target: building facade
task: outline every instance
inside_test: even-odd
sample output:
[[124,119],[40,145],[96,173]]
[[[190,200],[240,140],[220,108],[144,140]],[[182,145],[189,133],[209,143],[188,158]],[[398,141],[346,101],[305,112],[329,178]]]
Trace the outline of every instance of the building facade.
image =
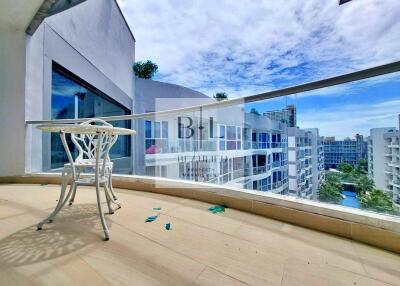
[[[288,127],[289,121],[284,121],[276,110],[272,118],[268,112],[261,115],[245,111],[241,107],[233,106],[216,108],[202,111],[201,115],[197,112],[192,112],[189,118],[186,114],[160,117],[156,119],[147,119],[142,123],[146,133],[142,141],[145,148],[145,168],[143,174],[227,185],[240,188],[284,194],[310,199],[316,196],[318,188],[324,179],[324,168],[322,139],[318,133],[318,129],[309,129],[303,130],[293,127]],[[287,109],[283,109],[282,113],[287,115]],[[228,117],[227,114],[236,114]]]
[[[131,114],[134,106],[134,88],[135,84],[132,66],[135,60],[135,40],[116,1],[112,0],[88,0],[61,13],[45,18],[33,34],[26,36],[26,44],[25,109],[25,120],[69,119],[123,115]],[[42,134],[33,128],[26,133],[26,140],[34,143],[32,149],[26,150],[27,171],[32,172],[54,170],[62,166],[67,160],[64,150],[59,138],[56,134]],[[126,172],[132,168],[132,146],[130,138],[120,138],[111,152],[111,156],[115,163],[116,170]],[[132,122],[126,121],[112,123],[118,126],[130,128]],[[94,15],[102,15],[97,17],[88,17],[88,10]]]
[[355,139],[346,138],[343,140],[335,140],[335,137],[324,137],[323,143],[324,147],[324,160],[325,168],[337,168],[338,165],[342,163],[347,163],[356,166],[361,159],[367,159],[367,142],[362,135],[356,134]]
[[[228,185],[235,187],[286,194],[288,189],[287,138],[287,126],[280,121],[272,120],[265,116],[245,112],[242,108],[234,106],[202,111],[202,116],[193,112],[189,118],[187,115],[166,117],[144,121],[145,135],[144,139],[145,153],[145,175],[156,175],[165,177]],[[235,116],[226,116],[226,114],[235,114]]]
[[324,173],[324,154],[323,150],[322,139],[319,135],[319,131],[315,128],[311,129],[301,129],[297,127],[289,127],[288,132],[288,153],[289,175],[289,194],[299,197],[311,199],[316,197],[319,187],[325,178]]
[[[21,80],[12,88],[8,89],[0,106],[0,115],[5,120],[1,128],[15,143],[11,144],[8,137],[1,142],[3,159],[14,163],[6,169],[0,169],[3,175],[16,175],[24,173],[58,171],[67,160],[63,147],[57,135],[45,134],[35,129],[34,125],[25,126],[25,120],[75,119],[146,113],[210,103],[212,99],[203,94],[181,86],[136,78],[131,67],[135,61],[135,40],[115,0],[87,0],[63,12],[45,18],[32,34],[20,33],[22,41],[18,40],[18,46],[24,54],[23,60],[17,66],[24,66],[15,77]],[[166,177],[227,185],[251,190],[266,191],[289,195],[288,130],[296,127],[296,109],[293,104],[279,111],[267,111],[262,115],[251,113],[237,105],[211,109],[170,114],[165,116],[147,115],[139,118],[112,122],[117,126],[136,129],[137,133],[133,138],[121,136],[111,151],[115,172]],[[301,166],[307,173],[309,186],[318,186],[311,177],[318,159],[313,157],[313,146],[307,146],[307,164]],[[17,61],[21,54],[13,55],[11,38],[5,53]],[[87,11],[102,17],[87,17]],[[309,190],[301,190],[301,194],[305,193],[309,196]],[[312,143],[311,132],[306,131]],[[10,98],[9,94],[21,94]],[[71,143],[71,152],[75,152]]]
[[388,127],[384,128],[374,128],[370,130],[370,135],[368,139],[368,173],[370,178],[374,180],[376,188],[387,192],[396,204],[400,205],[400,151],[399,140],[400,132],[394,127]]
[[273,120],[277,120],[286,123],[288,127],[296,127],[297,125],[297,118],[296,109],[295,105],[291,104],[292,105],[287,105],[285,109],[279,110],[267,111],[262,114]]

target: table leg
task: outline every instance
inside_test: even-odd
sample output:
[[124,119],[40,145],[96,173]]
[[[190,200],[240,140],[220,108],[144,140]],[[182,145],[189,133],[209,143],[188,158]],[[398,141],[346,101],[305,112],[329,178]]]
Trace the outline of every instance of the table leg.
[[49,217],[40,222],[37,226],[37,229],[41,231],[43,224],[47,223],[51,223],[53,219],[58,213],[61,210],[69,196],[70,196],[72,188],[72,184],[67,196],[65,198],[65,192],[67,187],[68,179],[67,173],[64,169],[62,175],[62,181],[61,190],[57,205],[56,206],[54,210],[49,216]]
[[103,229],[105,235],[105,239],[103,240],[108,241],[109,239],[109,231],[106,223],[105,220],[104,214],[102,210],[101,203],[100,192],[99,171],[99,166],[100,156],[102,149],[101,145],[103,133],[98,133],[98,140],[96,154],[95,183],[97,200],[97,204],[100,218]]

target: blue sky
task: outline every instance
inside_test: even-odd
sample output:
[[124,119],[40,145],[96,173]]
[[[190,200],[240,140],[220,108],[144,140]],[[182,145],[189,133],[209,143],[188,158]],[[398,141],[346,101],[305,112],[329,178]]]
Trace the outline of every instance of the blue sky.
[[[355,0],[338,7],[338,0],[309,0],[305,1],[291,0],[243,0],[239,1],[185,0],[118,0],[136,39],[136,60],[151,60],[159,64],[159,72],[155,79],[190,87],[211,96],[220,91],[227,92],[230,98],[241,97],[307,82],[400,60],[400,2],[396,0]],[[397,125],[396,114],[400,112],[400,88],[400,74],[293,96],[257,105],[261,112],[288,103],[296,103],[298,110],[298,122],[301,127],[318,127],[322,135],[333,135],[342,138],[358,132],[368,136],[369,128]]]

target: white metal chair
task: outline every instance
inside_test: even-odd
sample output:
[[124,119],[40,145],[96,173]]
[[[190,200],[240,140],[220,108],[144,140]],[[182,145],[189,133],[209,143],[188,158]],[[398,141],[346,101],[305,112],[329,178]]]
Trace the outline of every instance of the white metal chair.
[[[120,209],[121,206],[116,197],[112,184],[112,176],[113,162],[110,161],[109,152],[112,146],[117,140],[118,136],[113,134],[71,134],[71,139],[73,143],[78,151],[77,157],[73,160],[65,138],[65,133],[61,133],[61,139],[68,156],[69,162],[65,164],[62,173],[62,184],[60,197],[56,207],[49,217],[42,221],[36,226],[39,231],[45,223],[51,223],[69,199],[69,205],[73,205],[78,185],[95,185],[96,189],[98,206],[101,221],[105,234],[105,240],[109,240],[109,235],[108,230],[101,207],[99,191],[99,185],[103,185],[108,208],[110,214],[114,214],[113,203]],[[112,125],[100,119],[91,119],[81,124],[82,128],[92,124],[112,127]],[[70,188],[67,195],[65,195],[69,179],[71,182]],[[96,176],[98,176],[98,186],[96,183]]]

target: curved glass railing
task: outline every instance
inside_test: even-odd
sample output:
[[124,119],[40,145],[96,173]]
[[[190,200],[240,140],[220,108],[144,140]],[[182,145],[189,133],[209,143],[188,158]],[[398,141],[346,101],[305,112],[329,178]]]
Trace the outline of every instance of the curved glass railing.
[[[133,128],[137,133],[133,138],[121,137],[111,151],[115,168],[114,173],[168,178],[203,183],[209,183],[255,191],[264,194],[272,193],[280,195],[330,203],[363,210],[398,216],[400,208],[400,152],[399,142],[400,86],[400,63],[388,65],[320,81],[258,95],[219,102],[215,102],[209,98],[183,100],[179,98],[156,99],[151,113],[105,117],[104,119],[115,125]],[[38,123],[61,122],[75,124],[85,120],[71,120],[53,121],[27,121],[27,158],[26,167],[27,173],[56,172],[66,159],[62,147],[54,136],[40,132],[35,127]],[[165,110],[166,106],[181,107],[174,110]]]

